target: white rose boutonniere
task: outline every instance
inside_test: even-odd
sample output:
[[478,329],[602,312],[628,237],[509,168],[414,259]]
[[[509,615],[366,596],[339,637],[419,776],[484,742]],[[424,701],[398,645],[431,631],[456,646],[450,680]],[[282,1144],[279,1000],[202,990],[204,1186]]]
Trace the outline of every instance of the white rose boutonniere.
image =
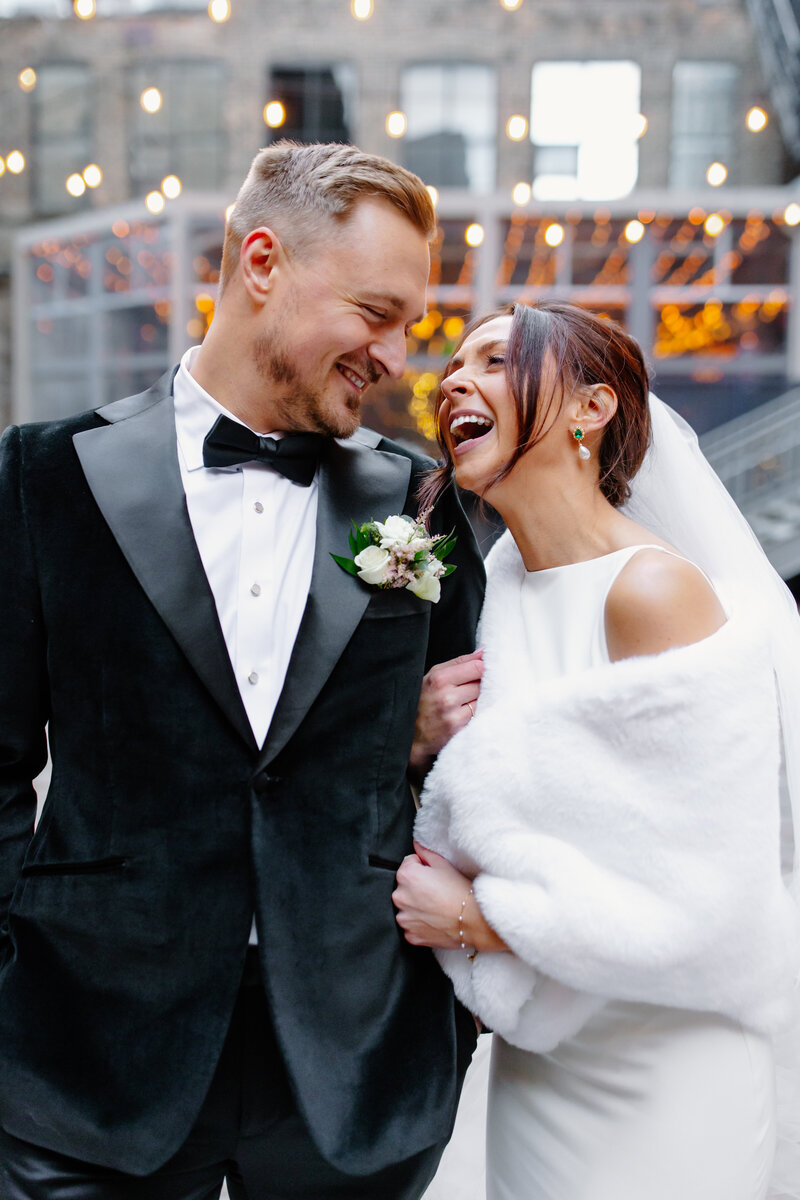
[[435,603],[440,599],[441,580],[457,568],[452,564],[445,564],[444,560],[455,545],[456,537],[452,535],[430,535],[425,524],[428,513],[423,513],[415,519],[404,515],[391,515],[382,522],[371,521],[359,526],[354,524],[349,540],[353,558],[331,554],[335,561],[347,572],[358,577],[368,584],[382,588],[406,588],[422,599]]

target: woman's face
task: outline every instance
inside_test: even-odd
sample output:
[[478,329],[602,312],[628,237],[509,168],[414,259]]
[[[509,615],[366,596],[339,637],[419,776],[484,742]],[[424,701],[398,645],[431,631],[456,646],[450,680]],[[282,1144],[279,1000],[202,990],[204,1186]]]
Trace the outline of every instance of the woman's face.
[[451,362],[451,371],[441,384],[444,399],[439,412],[440,427],[452,458],[458,485],[481,495],[489,483],[511,458],[518,443],[518,425],[515,402],[509,392],[505,370],[506,343],[510,333],[512,319],[511,315],[494,318],[479,327],[464,342]]

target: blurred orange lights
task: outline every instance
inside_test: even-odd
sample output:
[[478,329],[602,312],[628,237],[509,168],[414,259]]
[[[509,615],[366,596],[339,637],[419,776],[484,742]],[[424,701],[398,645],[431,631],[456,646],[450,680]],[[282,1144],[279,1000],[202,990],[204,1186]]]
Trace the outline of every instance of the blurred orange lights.
[[73,7],[75,14],[79,19],[88,20],[94,17],[96,13],[96,7],[95,0],[73,0]]
[[20,174],[24,171],[26,163],[24,156],[19,150],[13,150],[6,156],[6,168],[13,174]]
[[501,0],[502,7],[509,11],[515,11],[521,7],[523,0]]
[[759,132],[765,128],[768,123],[768,116],[765,110],[758,106],[754,106],[748,112],[746,118],[746,124],[748,129],[753,132]]
[[525,206],[530,202],[532,194],[532,188],[530,184],[526,182],[518,182],[512,190],[512,199],[515,204],[519,206]]
[[18,79],[19,85],[22,90],[29,93],[35,87],[37,80],[35,69],[29,67],[24,69],[19,72]]
[[263,111],[263,118],[266,125],[270,128],[278,128],[282,126],[286,119],[286,112],[284,104],[276,99],[266,104]]
[[161,186],[161,190],[164,196],[168,199],[175,199],[181,194],[182,188],[181,180],[176,175],[172,174],[165,177],[162,181]]
[[632,244],[638,243],[644,235],[645,228],[641,221],[637,219],[632,219],[626,225],[624,231],[624,235],[627,241]]
[[160,191],[152,191],[145,197],[145,204],[150,212],[157,215],[163,211],[165,206],[165,199]]
[[506,133],[510,140],[515,141],[520,141],[524,139],[528,132],[528,121],[523,115],[515,114],[508,119],[506,126]]
[[407,128],[407,119],[405,114],[400,111],[393,111],[388,114],[386,118],[385,127],[388,134],[394,138],[399,138],[405,135]]
[[82,196],[86,190],[86,185],[82,176],[77,173],[73,173],[66,179],[65,186],[69,194],[76,198]]
[[709,166],[706,172],[706,179],[709,184],[714,187],[720,186],[727,178],[728,172],[726,167],[721,162],[712,162]]
[[103,175],[101,168],[96,164],[92,163],[87,165],[82,172],[82,178],[86,186],[90,188],[97,188],[102,183]]
[[351,0],[351,11],[353,16],[358,20],[367,20],[373,15],[374,9],[373,0]]
[[722,232],[725,227],[725,222],[722,216],[716,213],[712,213],[706,219],[704,223],[705,232],[712,237],[716,237]]
[[210,18],[216,23],[222,23],[228,20],[231,15],[231,5],[229,0],[210,0],[208,7],[208,13]]
[[800,224],[800,204],[792,202],[788,205],[784,211],[783,217],[786,224],[793,227]]
[[553,248],[560,246],[564,239],[564,229],[562,225],[554,222],[548,225],[544,233],[544,239],[547,245]]
[[140,99],[140,104],[143,110],[148,113],[153,114],[157,112],[161,109],[163,101],[162,95],[158,88],[154,87],[148,87],[141,92]]
[[468,246],[475,248],[480,246],[484,240],[485,232],[483,226],[478,223],[472,223],[466,228],[464,236],[465,240]]

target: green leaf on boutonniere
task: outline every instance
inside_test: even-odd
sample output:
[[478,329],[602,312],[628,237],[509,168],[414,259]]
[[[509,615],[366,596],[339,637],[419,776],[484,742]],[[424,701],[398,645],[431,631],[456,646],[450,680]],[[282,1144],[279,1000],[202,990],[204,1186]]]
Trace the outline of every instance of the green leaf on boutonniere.
[[454,571],[458,568],[456,564],[446,564],[443,572],[441,578],[447,577]]
[[358,575],[358,569],[353,560],[331,553],[331,556],[337,564],[350,574],[357,577]]
[[441,561],[452,551],[457,541],[457,537],[453,536],[453,530],[445,539],[436,544],[433,549],[434,556]]

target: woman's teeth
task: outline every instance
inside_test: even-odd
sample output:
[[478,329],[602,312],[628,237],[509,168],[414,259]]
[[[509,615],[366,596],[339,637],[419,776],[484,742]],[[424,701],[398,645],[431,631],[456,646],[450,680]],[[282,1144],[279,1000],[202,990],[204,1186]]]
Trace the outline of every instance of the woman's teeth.
[[450,423],[449,430],[451,434],[459,443],[464,441],[482,436],[484,432],[492,427],[494,423],[491,419],[475,415],[468,414],[457,417]]

